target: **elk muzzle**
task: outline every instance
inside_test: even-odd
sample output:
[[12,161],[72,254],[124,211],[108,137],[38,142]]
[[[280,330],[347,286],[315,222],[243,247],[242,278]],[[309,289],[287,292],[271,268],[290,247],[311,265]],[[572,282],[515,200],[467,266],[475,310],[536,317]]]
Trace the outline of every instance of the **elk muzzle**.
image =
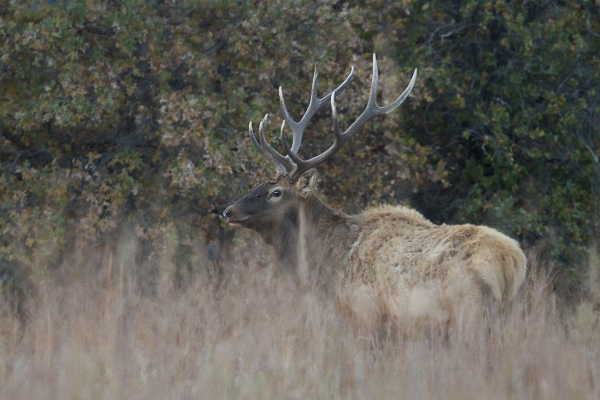
[[223,213],[223,217],[225,218],[227,222],[233,225],[243,225],[244,222],[248,221],[250,217],[248,216],[241,216],[239,215],[240,213],[236,211],[235,204],[232,205],[228,207],[227,207]]

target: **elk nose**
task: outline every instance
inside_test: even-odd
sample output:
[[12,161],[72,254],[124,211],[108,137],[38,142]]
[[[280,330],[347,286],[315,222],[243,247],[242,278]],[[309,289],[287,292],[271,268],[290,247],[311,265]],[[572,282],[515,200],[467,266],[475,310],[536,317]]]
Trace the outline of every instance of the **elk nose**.
[[234,213],[231,210],[231,206],[228,206],[223,213],[224,218],[228,220],[231,216]]

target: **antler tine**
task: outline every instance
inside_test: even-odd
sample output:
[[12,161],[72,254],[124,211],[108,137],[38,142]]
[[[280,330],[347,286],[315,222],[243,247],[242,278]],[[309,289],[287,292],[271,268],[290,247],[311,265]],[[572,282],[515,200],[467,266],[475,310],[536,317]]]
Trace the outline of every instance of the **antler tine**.
[[[336,89],[331,94],[331,103],[334,132],[336,136],[334,143],[324,152],[308,160],[302,160],[294,153],[288,151],[289,147],[285,146],[287,154],[297,166],[296,170],[292,173],[290,178],[294,180],[298,178],[307,170],[314,167],[323,162],[335,154],[352,135],[365,123],[370,119],[375,116],[388,113],[400,105],[406,98],[412,89],[416,80],[417,72],[416,68],[408,86],[396,100],[387,106],[381,107],[376,104],[376,93],[378,81],[378,70],[377,66],[376,55],[373,53],[373,74],[369,97],[366,108],[350,127],[343,133],[340,132],[339,123],[335,102]],[[285,137],[282,130],[282,138]]]
[[302,118],[297,122],[293,120],[286,107],[283,95],[282,87],[280,85],[279,92],[280,102],[284,115],[285,119],[292,131],[293,137],[291,149],[291,153],[296,154],[299,149],[304,131],[309,122],[317,110],[327,103],[334,92],[340,93],[349,85],[354,75],[354,67],[351,68],[351,71],[344,81],[335,89],[324,97],[320,99],[317,96],[318,80],[318,64],[317,62],[314,73],[309,104]]
[[258,141],[253,131],[253,127],[252,122],[251,120],[249,123],[249,133],[253,144],[262,154],[263,152],[263,150]]
[[[289,173],[297,168],[292,163],[289,158],[283,156],[270,146],[265,137],[265,128],[268,115],[267,113],[260,124],[259,129],[259,133],[260,145],[259,150],[269,158],[275,165],[278,172],[287,175],[291,174]],[[256,140],[250,124],[250,132],[254,143]],[[255,147],[256,145],[259,143],[255,143]]]
[[339,150],[350,136],[350,135],[345,137],[341,134],[335,101],[335,91],[332,92],[331,101],[332,115],[334,132],[336,137],[333,144],[324,152],[308,160],[303,160],[296,155],[288,151],[289,147],[285,141],[284,133],[282,128],[282,141],[284,141],[284,146],[287,153],[297,166],[297,168],[292,174],[291,179],[294,180],[300,177],[306,170],[313,168],[328,159]]
[[378,72],[376,54],[373,54],[373,74],[369,97],[366,108],[363,112],[351,125],[343,134],[344,141],[346,141],[348,137],[352,135],[365,123],[374,116],[380,115],[388,113],[399,106],[406,98],[411,91],[416,80],[417,72],[416,68],[410,82],[406,89],[403,92],[397,99],[387,106],[381,107],[377,105],[376,98],[376,92],[378,84]]

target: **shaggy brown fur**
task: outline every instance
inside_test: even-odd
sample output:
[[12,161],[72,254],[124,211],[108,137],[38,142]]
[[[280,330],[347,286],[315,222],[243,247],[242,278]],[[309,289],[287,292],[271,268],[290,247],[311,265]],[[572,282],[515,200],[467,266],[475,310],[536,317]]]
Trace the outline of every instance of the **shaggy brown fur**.
[[352,320],[358,328],[369,331],[379,327],[383,321],[391,322],[404,329],[431,329],[431,324],[445,328],[447,324],[469,322],[481,317],[486,304],[492,304],[500,312],[512,302],[525,278],[526,258],[516,241],[489,227],[468,225],[435,225],[413,210],[403,207],[384,206],[368,210],[358,215],[350,216],[329,207],[316,198],[311,192],[316,183],[316,172],[310,169],[293,185],[282,176],[260,185],[225,211],[225,217],[233,224],[255,229],[276,250],[282,264],[288,269],[298,271],[301,281],[311,278],[329,292],[333,292],[340,310]]

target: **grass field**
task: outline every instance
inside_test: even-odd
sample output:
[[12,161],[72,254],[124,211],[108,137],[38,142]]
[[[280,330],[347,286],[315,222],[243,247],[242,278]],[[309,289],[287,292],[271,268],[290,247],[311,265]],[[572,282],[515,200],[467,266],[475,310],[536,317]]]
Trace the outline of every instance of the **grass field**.
[[[519,303],[503,324],[493,323],[474,331],[451,332],[448,339],[433,338],[409,341],[391,341],[357,336],[335,309],[335,304],[312,291],[300,290],[272,266],[256,267],[256,257],[234,260],[228,281],[216,291],[214,279],[192,278],[176,289],[169,278],[158,279],[152,290],[142,290],[119,257],[109,258],[101,268],[88,268],[84,274],[66,274],[60,279],[43,279],[35,283],[35,294],[27,301],[25,317],[15,315],[5,301],[0,315],[0,399],[443,399],[600,399],[600,313],[595,304],[584,302],[569,308],[558,307],[550,289],[550,279],[533,266]],[[250,246],[249,253],[259,251]]]

